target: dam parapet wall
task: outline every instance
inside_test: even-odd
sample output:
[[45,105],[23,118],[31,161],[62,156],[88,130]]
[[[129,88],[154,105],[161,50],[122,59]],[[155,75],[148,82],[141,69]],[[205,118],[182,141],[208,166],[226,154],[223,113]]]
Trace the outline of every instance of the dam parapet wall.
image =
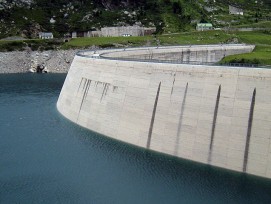
[[219,61],[226,56],[230,55],[246,53],[250,52],[254,49],[255,45],[229,44],[225,45],[221,44],[222,45],[208,45],[210,46],[202,45],[181,46],[171,47],[173,46],[167,47],[158,47],[154,48],[154,47],[135,49],[132,48],[128,49],[120,49],[113,52],[109,51],[110,52],[104,52],[100,55],[106,58],[138,60],[169,61],[183,63],[196,63],[194,62],[203,63],[214,63]]
[[[145,148],[183,158],[224,168],[256,175],[271,178],[271,70],[258,68],[239,68],[203,65],[193,65],[177,63],[160,63],[135,60],[115,59],[123,57],[115,53],[120,50],[105,50],[97,52],[92,51],[81,53],[75,56],[59,97],[57,104],[57,108],[65,117],[82,126],[110,137]],[[141,55],[137,49],[133,48],[132,55]]]

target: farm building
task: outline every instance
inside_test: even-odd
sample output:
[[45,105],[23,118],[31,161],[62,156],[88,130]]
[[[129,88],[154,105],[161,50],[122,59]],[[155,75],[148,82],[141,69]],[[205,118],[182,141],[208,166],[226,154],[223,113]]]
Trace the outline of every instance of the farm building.
[[210,23],[198,23],[196,29],[196,30],[200,31],[211,30],[213,29],[213,25]]

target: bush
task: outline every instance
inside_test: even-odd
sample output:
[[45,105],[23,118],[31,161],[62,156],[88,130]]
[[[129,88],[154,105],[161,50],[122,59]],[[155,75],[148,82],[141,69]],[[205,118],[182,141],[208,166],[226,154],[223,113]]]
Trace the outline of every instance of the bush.
[[114,47],[114,45],[110,43],[106,43],[108,44],[102,44],[98,46],[101,48],[107,48]]
[[266,34],[271,35],[271,30],[263,30],[263,33]]
[[239,59],[236,58],[231,60],[230,59],[229,63],[233,63],[248,64],[256,64],[254,65],[258,64],[256,65],[260,64],[260,61],[257,59],[256,58],[252,59],[247,59],[243,58]]

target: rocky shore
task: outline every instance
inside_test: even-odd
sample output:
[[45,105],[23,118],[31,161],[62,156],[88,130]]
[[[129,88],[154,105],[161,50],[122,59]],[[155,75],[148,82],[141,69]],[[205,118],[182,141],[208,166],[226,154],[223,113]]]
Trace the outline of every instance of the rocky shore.
[[36,51],[24,51],[4,52],[0,52],[0,73],[24,73],[29,72],[37,67],[41,65],[45,66],[48,72],[55,73],[67,73],[75,54],[79,50],[61,50],[57,51],[52,50],[48,51],[42,51],[44,52]]

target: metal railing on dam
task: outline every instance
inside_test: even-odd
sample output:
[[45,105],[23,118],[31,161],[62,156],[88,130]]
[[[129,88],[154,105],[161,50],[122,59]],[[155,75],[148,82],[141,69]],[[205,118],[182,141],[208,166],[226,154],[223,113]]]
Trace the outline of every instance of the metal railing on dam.
[[[112,138],[152,150],[175,156],[180,157],[207,164],[250,174],[271,178],[271,70],[251,67],[236,67],[205,65],[195,65],[180,63],[160,63],[154,61],[118,59],[123,56],[128,57],[132,55],[142,56],[149,52],[144,48],[131,48],[129,55],[123,50],[101,50],[79,53],[75,56],[59,97],[57,107],[61,114],[77,124]],[[204,53],[208,53],[208,60],[213,60],[221,57],[221,52],[217,58],[215,50],[226,50],[226,53],[234,53],[241,49],[236,46],[229,46],[222,48],[218,46],[214,46],[210,49],[202,46]],[[174,47],[165,49],[173,53],[181,49]],[[191,53],[200,49],[187,46]],[[250,51],[252,47],[244,45],[243,51]],[[198,53],[198,57],[207,59],[206,55]],[[156,55],[161,57],[161,52],[157,49]],[[192,53],[190,60],[195,57]]]
[[[200,49],[195,52],[207,52],[210,50],[206,50],[206,45],[199,45],[195,46],[174,46],[175,49],[174,52],[166,52],[170,47],[155,47],[133,48],[107,49],[103,50],[97,50],[81,51],[77,53],[78,56],[92,58],[99,58],[111,60],[126,61],[148,62],[153,63],[162,63],[179,64],[202,65],[217,66],[240,67],[245,67],[266,68],[271,68],[271,66],[258,64],[244,63],[221,63],[217,62],[221,59],[221,57],[215,60],[209,61],[205,59],[199,58],[192,61],[190,56],[185,58],[180,56],[185,52],[190,55],[192,51],[189,49],[195,48]],[[254,48],[252,45],[238,44],[228,44],[224,45],[223,44],[219,45],[208,45],[208,49],[217,48],[223,48],[217,50],[223,53],[223,57],[232,54],[230,53],[226,53],[226,47],[230,47],[228,46],[235,47],[246,46],[250,49],[244,52],[250,51]],[[158,50],[170,55],[166,57],[164,56],[159,56],[159,58],[155,58],[153,50]],[[136,50],[147,51],[144,56],[133,55],[133,52]],[[120,53],[128,52],[132,53],[127,55],[125,57],[121,56],[111,56],[111,53]],[[179,56],[179,59],[176,60],[176,56]],[[202,50],[199,48],[205,48]],[[161,59],[162,57],[167,59]],[[174,57],[175,59],[170,59]],[[96,54],[99,53],[101,54]],[[232,53],[235,54],[237,53]]]

